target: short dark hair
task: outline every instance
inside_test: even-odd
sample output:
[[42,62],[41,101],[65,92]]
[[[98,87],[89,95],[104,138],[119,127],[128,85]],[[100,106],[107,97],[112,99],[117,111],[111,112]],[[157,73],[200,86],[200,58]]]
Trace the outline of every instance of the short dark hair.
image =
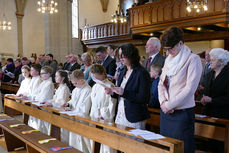
[[107,46],[114,50],[116,49],[116,46],[112,45],[109,45]]
[[40,64],[32,64],[31,67],[32,68],[39,72],[40,74],[41,66]]
[[49,53],[50,54],[45,55],[51,57],[53,60],[54,55],[53,57],[53,54]]
[[122,51],[122,55],[129,60],[132,68],[133,68],[140,65],[139,61],[140,61],[139,51],[138,50],[133,44],[129,43],[127,44],[125,44],[121,46],[120,47]]
[[184,35],[183,30],[177,27],[172,27],[168,29],[167,29],[163,34],[161,37],[161,42],[163,47],[169,47],[173,48],[175,45],[181,41],[184,43]]
[[106,48],[102,46],[99,47],[95,49],[95,53],[101,52],[102,53],[106,53]]
[[20,60],[27,61],[29,59],[26,57],[24,57]]
[[7,61],[13,63],[13,59],[12,58],[8,58]]
[[206,59],[205,58],[205,51],[202,52],[197,54],[201,57],[200,58]]
[[19,58],[14,61],[16,62],[21,62],[21,59]]

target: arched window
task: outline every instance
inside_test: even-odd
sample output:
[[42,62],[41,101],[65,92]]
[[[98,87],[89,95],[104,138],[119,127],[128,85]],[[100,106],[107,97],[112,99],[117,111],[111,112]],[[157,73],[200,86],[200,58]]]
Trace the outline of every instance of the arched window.
[[78,31],[79,27],[78,29],[79,24],[78,21],[79,23],[78,10],[78,0],[73,0],[72,5],[72,37],[74,38],[78,38]]

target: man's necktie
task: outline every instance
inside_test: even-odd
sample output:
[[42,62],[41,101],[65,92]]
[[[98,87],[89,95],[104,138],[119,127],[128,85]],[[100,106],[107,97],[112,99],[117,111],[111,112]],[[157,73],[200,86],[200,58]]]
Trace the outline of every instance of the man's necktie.
[[152,57],[149,57],[148,61],[147,59],[147,65],[146,63],[147,69],[150,65]]

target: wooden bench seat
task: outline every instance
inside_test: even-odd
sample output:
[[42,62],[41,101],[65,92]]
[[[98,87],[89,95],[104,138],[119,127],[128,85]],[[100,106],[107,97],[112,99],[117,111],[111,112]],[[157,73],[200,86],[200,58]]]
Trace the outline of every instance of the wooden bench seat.
[[[195,136],[199,138],[203,138],[212,139],[224,142],[224,151],[225,153],[229,153],[229,120],[225,119],[216,118],[207,116],[205,117],[201,117],[198,115],[196,115],[195,120]],[[153,127],[160,127],[160,109],[150,108],[149,109],[150,115],[150,119],[147,120],[147,124]]]
[[[166,137],[166,138],[154,140],[145,140],[141,137],[133,135],[128,131],[133,128],[122,126],[112,123],[112,124],[105,122],[102,120],[95,120],[88,118],[84,118],[77,116],[70,116],[63,114],[57,110],[52,109],[54,108],[43,107],[32,107],[27,104],[29,103],[23,103],[23,100],[16,100],[12,97],[6,96],[4,100],[5,100],[5,108],[9,107],[10,108],[23,112],[28,115],[30,115],[50,123],[51,127],[55,126],[56,128],[51,128],[51,134],[56,132],[52,131],[58,128],[63,128],[69,131],[71,131],[80,135],[88,138],[94,141],[93,153],[99,153],[100,144],[104,144],[113,148],[121,151],[127,153],[184,153],[183,145],[182,141]],[[38,110],[37,108],[42,108]],[[55,135],[50,135],[53,137]]]
[[[43,140],[53,138],[49,136],[40,132],[41,131],[35,131],[31,133],[27,134],[22,134],[22,130],[23,131],[35,130],[29,126],[25,125],[20,125],[16,127],[11,127],[9,126],[17,124],[21,124],[23,123],[19,121],[8,116],[1,114],[0,119],[12,119],[14,120],[0,121],[0,126],[3,130],[4,135],[7,148],[8,152],[13,151],[17,148],[21,148],[22,147],[26,148],[27,152],[30,153],[51,153],[55,152],[49,149],[51,148],[56,147],[67,147],[68,145],[61,142],[57,140],[51,141],[47,143],[42,144],[38,143],[39,140]],[[57,152],[59,153],[81,153],[81,152],[74,148],[69,148],[71,149],[61,150]]]

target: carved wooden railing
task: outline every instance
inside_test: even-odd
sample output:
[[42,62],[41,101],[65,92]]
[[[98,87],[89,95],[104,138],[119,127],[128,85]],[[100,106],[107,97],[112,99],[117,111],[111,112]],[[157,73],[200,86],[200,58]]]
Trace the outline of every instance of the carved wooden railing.
[[104,38],[118,36],[129,35],[130,33],[129,22],[125,23],[107,23],[99,25],[98,25],[87,27],[84,28],[82,34],[82,40],[88,40]]
[[[181,27],[189,26],[193,26],[198,25],[219,23],[226,22],[226,14],[228,11],[228,0],[208,0],[207,7],[208,5],[208,9],[206,12],[202,10],[198,13],[194,11],[193,9],[191,13],[190,13],[186,11],[186,5],[187,0],[159,0],[159,1],[139,6],[135,7],[129,9],[130,15],[130,21],[131,29],[133,33],[138,33],[150,31],[154,30],[162,30],[169,26],[183,26]],[[142,30],[141,27],[145,27]]]
[[[176,26],[184,28],[201,26],[204,25],[216,25],[223,28],[228,28],[227,24],[229,19],[229,0],[208,0],[207,6],[209,7],[207,11],[202,10],[198,13],[193,10],[191,13],[187,12],[186,9],[187,3],[186,5],[187,0],[158,0],[158,1],[143,5],[133,7],[129,9],[129,16],[128,23],[124,24],[119,23],[115,24],[111,23],[107,23],[99,25],[84,28],[82,34],[82,39],[86,45],[102,44],[107,43],[119,43],[124,40],[127,41],[133,41],[132,35],[146,33],[156,32],[160,32],[171,26]],[[204,34],[197,35],[199,36],[188,34],[185,38],[190,41],[195,41],[200,40],[217,39],[228,38],[229,32],[221,31],[215,35],[213,31],[208,33],[206,33],[205,37],[201,36]],[[135,41],[141,41],[140,39]]]

